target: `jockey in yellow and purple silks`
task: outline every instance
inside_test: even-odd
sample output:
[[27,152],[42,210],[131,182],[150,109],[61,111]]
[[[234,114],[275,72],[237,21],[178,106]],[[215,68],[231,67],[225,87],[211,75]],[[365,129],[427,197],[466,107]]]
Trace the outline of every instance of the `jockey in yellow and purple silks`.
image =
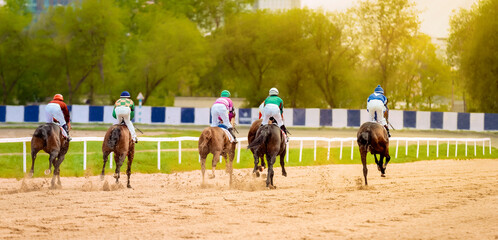
[[233,103],[230,98],[230,92],[227,90],[223,90],[220,97],[215,102],[211,108],[212,122],[210,127],[215,127],[221,125],[225,125],[228,130],[234,138],[234,141],[237,142],[235,136],[233,132],[233,126],[231,125],[231,121],[235,116],[234,110]]
[[273,117],[277,123],[278,126],[286,133],[288,133],[283,121],[283,111],[284,105],[283,100],[279,97],[278,96],[279,93],[277,88],[271,88],[269,91],[269,95],[264,102],[263,113],[262,115],[263,117],[262,125],[267,125],[268,123],[270,118]]
[[388,111],[387,104],[388,99],[384,95],[384,91],[383,89],[379,84],[375,89],[373,94],[370,95],[367,100],[367,110],[369,113],[372,122],[378,122],[383,125],[386,129],[389,137],[391,137],[390,133],[388,128],[386,119],[384,117],[384,111]]
[[118,124],[122,122],[124,122],[126,125],[131,134],[133,140],[136,144],[138,142],[136,134],[135,129],[132,122],[131,121],[134,117],[134,111],[135,109],[133,101],[130,98],[130,93],[127,91],[123,91],[120,96],[120,100],[119,98],[115,103],[114,109],[113,112],[113,117],[118,120]]

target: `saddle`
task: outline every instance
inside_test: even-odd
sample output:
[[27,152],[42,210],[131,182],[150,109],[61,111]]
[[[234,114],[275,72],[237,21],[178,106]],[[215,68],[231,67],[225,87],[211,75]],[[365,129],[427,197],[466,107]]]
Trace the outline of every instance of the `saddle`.
[[231,133],[228,130],[225,125],[219,124],[221,125],[218,125],[219,128],[223,130],[225,134],[232,143],[236,141],[235,140]]

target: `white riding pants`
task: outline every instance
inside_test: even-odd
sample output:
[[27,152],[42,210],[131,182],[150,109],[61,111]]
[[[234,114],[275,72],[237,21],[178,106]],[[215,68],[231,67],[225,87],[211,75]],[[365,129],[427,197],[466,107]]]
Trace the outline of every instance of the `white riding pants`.
[[380,100],[372,100],[367,103],[367,109],[369,113],[371,120],[371,121],[380,123],[383,125],[387,125],[386,119],[384,117],[384,113],[386,110],[386,109],[383,102]]
[[267,104],[263,109],[262,119],[263,119],[262,123],[263,125],[267,125],[271,116],[272,117],[276,120],[278,126],[280,127],[283,125],[284,125],[281,114],[279,106],[274,104]]
[[[53,123],[53,120],[54,118],[59,122],[60,126],[64,126],[66,123],[64,116],[64,115],[59,104],[55,103],[50,103],[45,107],[46,121],[48,123]],[[68,137],[68,133],[63,129],[62,128],[62,133],[64,137]]]
[[211,127],[215,127],[221,124],[218,117],[220,117],[222,119],[223,123],[227,128],[231,128],[233,127],[230,122],[229,119],[229,113],[227,108],[224,104],[216,103],[211,107],[211,114],[212,118]]
[[122,106],[120,107],[116,107],[115,111],[118,123],[118,124],[124,121],[131,134],[133,139],[136,139],[137,136],[136,135],[135,129],[130,119],[130,117],[131,111],[129,107]]

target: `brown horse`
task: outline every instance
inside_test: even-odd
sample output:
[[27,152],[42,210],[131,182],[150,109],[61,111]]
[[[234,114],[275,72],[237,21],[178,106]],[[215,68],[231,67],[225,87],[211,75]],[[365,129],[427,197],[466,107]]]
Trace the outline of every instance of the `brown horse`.
[[[198,149],[200,157],[202,176],[202,182],[204,185],[204,179],[206,167],[206,158],[209,153],[213,154],[212,165],[212,174],[209,178],[215,178],[215,169],[218,162],[219,162],[220,156],[223,156],[227,164],[226,167],[226,172],[230,174],[230,179],[229,184],[232,185],[233,161],[235,154],[236,142],[230,142],[228,137],[223,130],[219,127],[208,127],[204,129],[199,138],[198,145]],[[232,121],[232,125],[235,126],[233,123],[233,118]]]
[[258,163],[259,159],[266,155],[268,166],[268,172],[267,177],[266,186],[270,188],[275,188],[273,182],[273,178],[274,174],[273,167],[277,156],[280,156],[280,164],[282,168],[282,175],[287,177],[287,174],[284,166],[286,162],[284,160],[286,152],[286,142],[283,134],[278,126],[274,124],[270,124],[259,127],[254,140],[248,145],[248,149],[249,149],[253,152],[254,162],[255,166],[253,172],[259,177],[258,167]]
[[108,157],[111,152],[114,152],[114,158],[116,165],[114,177],[117,183],[119,182],[120,174],[120,169],[123,164],[126,157],[128,157],[127,170],[127,187],[131,188],[130,182],[131,168],[134,156],[134,151],[135,144],[131,137],[131,134],[125,124],[117,124],[110,127],[106,133],[102,146],[103,158],[103,166],[101,176],[102,181],[105,175],[105,168]]
[[[357,141],[359,148],[361,159],[363,166],[363,173],[365,180],[365,185],[368,185],[367,180],[367,176],[368,170],[366,166],[366,157],[368,152],[374,155],[375,161],[377,165],[378,169],[381,173],[381,177],[385,177],[385,173],[386,167],[390,160],[389,149],[389,140],[386,129],[382,125],[375,122],[367,122],[362,124],[357,134]],[[380,154],[380,161],[378,161],[376,154]],[[384,157],[385,157],[387,162],[383,163]]]
[[52,179],[51,184],[51,188],[55,188],[55,181],[56,175],[58,180],[57,184],[61,187],[60,174],[60,165],[63,161],[68,150],[69,146],[69,141],[62,135],[62,131],[60,128],[60,126],[54,123],[45,123],[47,124],[40,125],[35,131],[31,140],[31,148],[32,164],[29,176],[32,177],[34,173],[34,165],[37,153],[41,150],[43,150],[50,155],[49,160],[49,168],[45,171],[45,175],[50,174],[52,165],[54,165],[54,170]]
[[[252,142],[255,138],[258,130],[261,125],[262,121],[262,119],[257,119],[259,120],[254,121],[251,126],[248,133],[248,144],[251,144]],[[261,166],[258,167],[258,169],[261,173],[263,171],[266,166],[265,164],[264,157],[265,156],[261,156],[260,158]],[[254,155],[254,152],[253,153]]]

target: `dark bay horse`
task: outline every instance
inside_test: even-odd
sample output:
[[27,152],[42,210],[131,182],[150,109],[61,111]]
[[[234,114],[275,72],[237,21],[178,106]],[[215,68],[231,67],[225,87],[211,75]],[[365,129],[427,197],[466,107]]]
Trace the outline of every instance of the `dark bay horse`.
[[69,147],[69,141],[62,135],[62,131],[59,125],[52,123],[45,123],[47,124],[40,125],[35,131],[31,140],[31,150],[32,164],[29,176],[32,177],[34,173],[34,165],[37,153],[41,150],[43,150],[50,155],[49,158],[49,168],[45,172],[46,175],[50,174],[52,165],[54,166],[54,170],[52,179],[51,184],[51,188],[55,188],[55,181],[56,175],[58,180],[57,184],[61,187],[60,174],[60,166],[64,159]]
[[[366,166],[366,157],[368,152],[374,155],[375,161],[380,172],[382,177],[385,177],[385,173],[386,167],[390,160],[389,149],[389,140],[386,129],[380,124],[375,122],[366,122],[361,125],[358,131],[357,136],[357,141],[359,148],[362,163],[363,167],[363,173],[365,180],[365,185],[368,185],[367,180],[367,176],[368,170]],[[378,161],[376,154],[380,154],[380,161]],[[385,156],[386,159],[385,164],[383,161]]]
[[284,166],[285,164],[284,160],[286,152],[286,142],[280,128],[274,124],[270,124],[259,127],[254,140],[248,145],[248,149],[249,149],[253,152],[254,162],[255,166],[253,172],[257,175],[259,175],[258,170],[258,165],[259,159],[265,155],[267,160],[268,166],[268,172],[267,177],[266,186],[270,188],[275,188],[273,181],[274,172],[273,167],[277,156],[280,156],[280,162],[282,169],[282,175],[287,177],[287,174]]
[[[262,121],[262,119],[257,119],[259,120],[254,121],[251,126],[248,133],[248,144],[251,144],[252,142],[255,138],[258,130],[261,125]],[[258,167],[259,171],[262,172],[266,166],[265,165],[264,156],[261,156],[260,158],[261,166]],[[253,153],[254,155],[254,152]]]
[[[202,176],[202,182],[204,185],[204,179],[206,167],[206,158],[209,153],[213,154],[212,165],[212,174],[209,178],[215,178],[215,169],[218,162],[222,155],[226,162],[226,172],[230,174],[230,179],[229,184],[232,185],[233,161],[235,154],[236,142],[230,142],[230,140],[224,131],[219,127],[206,127],[202,132],[199,138],[198,145],[198,150],[200,157]],[[232,121],[232,125],[235,126]]]
[[131,137],[131,134],[126,125],[122,124],[117,124],[110,127],[107,131],[102,145],[103,159],[103,166],[101,176],[102,181],[105,175],[105,168],[108,157],[111,152],[114,152],[114,158],[116,165],[114,177],[117,183],[119,182],[120,174],[120,169],[123,164],[126,157],[128,157],[127,168],[127,187],[131,188],[130,182],[131,168],[134,156],[134,150],[135,144]]

